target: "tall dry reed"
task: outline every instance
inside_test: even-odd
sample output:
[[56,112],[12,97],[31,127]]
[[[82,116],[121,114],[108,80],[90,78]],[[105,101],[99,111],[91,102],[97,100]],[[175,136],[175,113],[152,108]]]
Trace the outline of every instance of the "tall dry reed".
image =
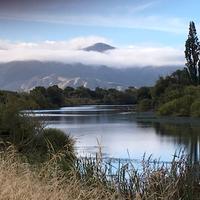
[[37,166],[32,166],[26,162],[26,159],[21,157],[20,155],[15,152],[14,148],[10,147],[5,151],[0,153],[0,200],[23,200],[27,199],[34,200],[58,200],[87,200],[116,199],[115,192],[108,190],[102,185],[89,185],[77,179],[72,170],[71,174],[68,174],[68,176],[58,168],[55,164],[55,156],[48,164],[46,163],[39,167]]

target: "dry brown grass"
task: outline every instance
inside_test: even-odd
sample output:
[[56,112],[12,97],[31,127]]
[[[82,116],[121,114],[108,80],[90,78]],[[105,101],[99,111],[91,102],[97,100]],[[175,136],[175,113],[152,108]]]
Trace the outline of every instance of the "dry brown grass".
[[97,185],[92,185],[88,186],[86,183],[82,183],[76,178],[72,174],[70,179],[66,178],[60,171],[51,167],[44,169],[44,166],[40,168],[35,169],[25,162],[23,162],[17,154],[13,150],[9,150],[9,152],[5,153],[1,153],[0,162],[0,200],[23,200],[27,199],[36,200],[74,200],[102,200],[104,199],[109,200],[116,199],[116,195],[110,191],[106,190],[104,186],[99,184]]
[[[23,156],[16,152],[14,148],[11,146],[4,151],[0,152],[0,200],[85,200],[166,200],[200,200],[199,171],[199,164],[197,165],[188,166],[184,157],[179,159],[178,161],[175,160],[166,168],[158,163],[152,166],[148,160],[144,162],[142,171],[139,173],[133,169],[128,169],[128,165],[126,164],[127,168],[121,167],[113,178],[109,176],[107,177],[100,159],[97,157],[95,163],[93,158],[86,158],[80,161],[78,165],[69,171],[63,171],[59,166],[59,161],[62,157],[62,153],[53,154],[47,162],[36,165],[29,164]],[[129,174],[128,180],[124,175]],[[195,171],[195,166],[197,167]]]

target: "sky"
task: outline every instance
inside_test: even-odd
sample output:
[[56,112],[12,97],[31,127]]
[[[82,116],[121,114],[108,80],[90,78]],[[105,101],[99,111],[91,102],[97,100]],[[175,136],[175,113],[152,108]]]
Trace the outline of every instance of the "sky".
[[[113,66],[122,67],[144,66],[149,65],[159,66],[164,65],[184,65],[184,46],[188,31],[188,25],[191,20],[195,22],[198,30],[199,29],[200,15],[199,8],[200,2],[196,0],[100,0],[16,0],[0,0],[0,62],[5,62],[15,60],[25,60],[29,59],[52,60],[67,62],[75,62],[74,60],[88,64],[105,64]],[[81,48],[91,45],[96,42],[105,42],[119,48],[103,55],[98,53],[80,51]]]

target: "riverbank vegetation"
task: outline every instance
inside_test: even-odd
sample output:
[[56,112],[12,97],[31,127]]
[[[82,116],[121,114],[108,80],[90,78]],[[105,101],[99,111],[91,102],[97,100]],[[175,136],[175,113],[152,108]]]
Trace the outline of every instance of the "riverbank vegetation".
[[65,151],[65,156],[66,154],[65,160],[68,161],[66,166],[62,160],[61,164],[65,167],[70,167],[73,162],[75,157],[74,150],[74,141],[70,136],[65,134],[61,131],[56,129],[47,129],[43,123],[36,119],[27,115],[26,113],[21,112],[21,104],[18,103],[20,102],[8,100],[6,104],[0,104],[0,141],[1,139],[0,147],[0,151],[6,148],[11,144],[15,146],[16,150],[25,156],[30,163],[41,163],[47,161],[51,153],[56,153],[61,151]]
[[66,170],[60,167],[60,160],[66,153],[52,154],[46,162],[36,165],[30,164],[22,154],[17,151],[13,146],[9,146],[8,148],[0,152],[0,193],[1,199],[47,199],[52,200],[56,199],[81,200],[85,199],[90,200],[136,200],[167,200],[165,199],[175,200],[179,199],[186,200],[198,200],[200,196],[199,175],[200,164],[192,164],[187,161],[186,157],[180,155],[175,156],[172,162],[167,164],[151,159],[144,159],[141,163],[141,170],[131,162],[121,164],[119,160],[116,168],[111,161],[104,161],[101,157],[91,158],[83,158],[78,160],[70,169]]
[[98,200],[102,199],[137,200],[163,200],[167,199],[174,200],[180,199],[185,200],[192,200],[199,199],[200,189],[199,183],[200,179],[199,172],[200,165],[196,162],[191,162],[190,158],[183,152],[175,155],[171,163],[163,163],[158,160],[144,157],[140,164],[129,161],[107,159],[103,159],[101,151],[94,157],[80,158],[76,157],[74,146],[74,140],[68,135],[56,129],[46,129],[42,122],[21,112],[17,102],[9,102],[8,100],[7,104],[1,105],[0,120],[0,133],[1,137],[0,146],[0,195],[1,199],[74,199],[89,199]]

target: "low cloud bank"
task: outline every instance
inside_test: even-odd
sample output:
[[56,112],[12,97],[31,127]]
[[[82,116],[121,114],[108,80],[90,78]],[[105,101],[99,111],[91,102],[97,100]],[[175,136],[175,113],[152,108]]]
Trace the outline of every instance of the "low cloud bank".
[[81,49],[91,45],[98,42],[109,43],[111,42],[106,39],[101,37],[80,37],[67,41],[47,41],[36,43],[20,42],[0,41],[0,62],[6,62],[24,60],[54,61],[62,62],[67,63],[80,63],[92,65],[106,65],[112,67],[121,68],[134,67],[153,66],[158,67],[156,66],[183,65],[184,63],[184,54],[182,49],[178,49],[171,47],[141,46],[138,45],[125,48],[119,48],[112,50],[107,51],[103,53],[95,52],[92,51],[88,52]]

